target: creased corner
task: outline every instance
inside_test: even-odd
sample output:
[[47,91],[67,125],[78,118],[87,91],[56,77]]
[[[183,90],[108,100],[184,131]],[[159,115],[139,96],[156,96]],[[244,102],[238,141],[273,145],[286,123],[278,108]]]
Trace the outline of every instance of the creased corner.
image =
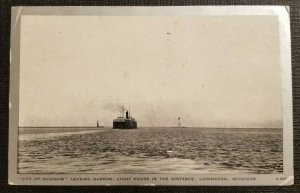
[[285,8],[288,14],[290,14],[290,7],[289,6],[285,6]]
[[294,184],[294,176],[290,176],[286,178],[287,179],[283,181],[278,185],[285,186],[289,186]]
[[15,15],[15,20],[13,26],[13,30],[15,28],[17,24],[20,19],[23,7],[18,7],[17,10],[16,17]]
[[12,181],[8,181],[8,184],[11,185],[17,185]]

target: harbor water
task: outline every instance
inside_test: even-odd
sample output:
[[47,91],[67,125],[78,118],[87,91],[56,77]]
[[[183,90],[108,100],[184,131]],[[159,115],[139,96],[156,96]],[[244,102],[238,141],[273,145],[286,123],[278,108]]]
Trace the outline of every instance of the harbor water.
[[30,174],[67,173],[184,173],[217,174],[235,173],[240,174],[246,173],[259,174],[282,173],[283,169],[282,129],[235,129],[191,128],[148,128],[143,128],[127,130],[122,130],[107,128],[20,128],[19,133],[18,172]]

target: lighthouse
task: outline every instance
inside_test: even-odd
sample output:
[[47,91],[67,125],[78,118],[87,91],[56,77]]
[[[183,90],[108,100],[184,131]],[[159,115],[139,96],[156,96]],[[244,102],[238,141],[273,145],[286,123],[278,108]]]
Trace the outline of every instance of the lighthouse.
[[180,128],[181,128],[181,120],[180,122],[181,118],[179,117],[178,116],[178,120],[177,127]]

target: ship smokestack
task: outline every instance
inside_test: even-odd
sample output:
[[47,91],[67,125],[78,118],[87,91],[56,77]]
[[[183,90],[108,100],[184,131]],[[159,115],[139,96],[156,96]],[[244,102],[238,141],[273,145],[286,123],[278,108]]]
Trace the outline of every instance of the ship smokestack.
[[130,118],[129,117],[129,113],[130,112],[126,111],[126,119]]

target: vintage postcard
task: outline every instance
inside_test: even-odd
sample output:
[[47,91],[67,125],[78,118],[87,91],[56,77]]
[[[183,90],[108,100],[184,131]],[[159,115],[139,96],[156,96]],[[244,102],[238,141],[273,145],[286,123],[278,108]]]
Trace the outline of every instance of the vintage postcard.
[[14,185],[218,185],[293,185],[293,134],[289,8],[282,6],[196,6],[172,7],[13,7],[11,27],[10,110],[9,141],[9,184]]

